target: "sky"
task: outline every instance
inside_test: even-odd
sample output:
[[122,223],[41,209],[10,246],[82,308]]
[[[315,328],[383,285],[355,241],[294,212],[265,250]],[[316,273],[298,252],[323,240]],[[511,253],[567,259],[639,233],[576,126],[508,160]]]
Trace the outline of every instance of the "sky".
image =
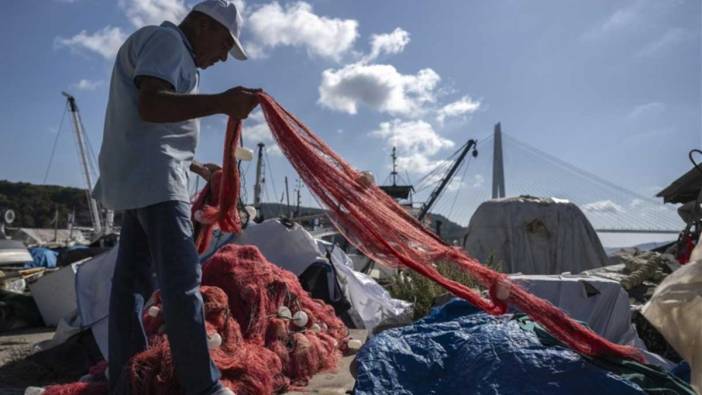
[[[691,167],[686,155],[690,149],[702,146],[701,52],[702,6],[699,0],[507,0],[377,1],[357,0],[239,1],[244,17],[242,40],[252,59],[241,63],[232,59],[201,72],[201,93],[219,92],[238,85],[265,89],[357,168],[374,172],[379,183],[389,174],[391,147],[398,147],[398,165],[404,178],[414,183],[471,138],[479,139],[479,155],[447,192],[436,209],[466,224],[477,203],[489,197],[491,185],[491,132],[498,121],[511,143],[505,142],[505,169],[508,193],[526,193],[538,182],[547,193],[559,185],[560,169],[539,156],[554,157],[594,176],[576,186],[589,191],[592,178],[633,192],[616,201],[605,193],[567,196],[593,211],[616,212],[634,210],[641,198],[649,198]],[[90,144],[98,155],[114,54],[127,36],[143,25],[180,20],[194,3],[181,0],[27,0],[6,2],[0,18],[0,74],[6,78],[1,93],[0,179],[75,186],[84,186],[68,116],[60,123],[65,110],[64,89],[76,96]],[[257,110],[245,123],[244,142],[252,150],[259,141],[267,144],[268,172],[265,200],[280,201],[287,175],[292,189],[297,176],[281,154]],[[221,163],[225,117],[215,116],[202,119],[198,160]],[[519,142],[544,153],[519,158]],[[246,186],[250,200],[254,164],[249,164]],[[313,204],[313,198],[303,189],[303,204]],[[416,198],[422,201],[430,190],[426,190]],[[558,189],[562,196],[571,194],[570,190]]]

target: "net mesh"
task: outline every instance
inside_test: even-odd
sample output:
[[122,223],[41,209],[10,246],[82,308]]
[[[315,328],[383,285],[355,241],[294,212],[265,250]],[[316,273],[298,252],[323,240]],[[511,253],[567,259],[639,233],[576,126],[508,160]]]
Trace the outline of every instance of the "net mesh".
[[[275,393],[304,386],[313,375],[319,371],[334,368],[346,346],[348,330],[336,316],[332,307],[317,299],[312,299],[302,287],[294,274],[268,262],[256,247],[231,244],[222,248],[205,264],[201,289],[206,315],[206,327],[211,358],[222,374],[221,383],[241,395]],[[149,348],[130,359],[126,377],[131,393],[149,395],[180,394],[182,390],[179,385],[164,328],[165,322],[160,312],[161,300],[156,292],[154,307],[149,308],[144,316],[144,327],[149,337]],[[75,383],[47,387],[45,395],[87,395],[108,393],[105,382]],[[102,364],[90,372],[98,376],[106,365]],[[302,321],[294,319],[302,311],[308,319]],[[288,310],[290,314],[281,314],[281,306]]]
[[[393,266],[411,269],[433,280],[455,295],[492,314],[500,314],[506,311],[507,305],[512,305],[530,316],[545,327],[560,340],[578,352],[593,356],[611,356],[643,360],[642,354],[634,347],[619,345],[605,339],[578,323],[547,301],[531,294],[509,280],[505,274],[499,273],[481,264],[460,249],[449,246],[432,233],[390,197],[344,160],[299,120],[263,91],[258,95],[260,104],[269,127],[280,148],[307,186],[326,209],[329,217],[343,235],[356,247],[370,258]],[[483,298],[477,291],[442,276],[433,263],[443,260],[452,261],[468,273],[480,284],[490,290],[490,299]]]

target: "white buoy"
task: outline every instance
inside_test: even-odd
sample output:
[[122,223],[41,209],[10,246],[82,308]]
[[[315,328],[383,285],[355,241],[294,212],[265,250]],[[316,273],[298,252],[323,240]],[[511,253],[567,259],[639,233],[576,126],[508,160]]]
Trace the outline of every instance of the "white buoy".
[[328,331],[328,327],[326,323],[322,323],[321,325],[321,329],[323,332],[327,332]]
[[220,334],[216,332],[214,334],[210,335],[208,335],[207,339],[208,349],[212,350],[213,349],[220,347],[222,343],[222,338]]
[[245,147],[237,147],[235,150],[235,157],[240,160],[245,161],[251,161],[253,158],[253,151]]
[[314,332],[318,333],[321,332],[321,328],[320,325],[319,325],[315,323],[315,324],[312,325],[310,329]]
[[40,395],[44,393],[45,391],[45,389],[41,387],[34,387],[30,386],[25,389],[24,395]]
[[352,339],[347,342],[347,345],[350,351],[355,352],[357,352],[362,347],[362,343],[361,340],[357,339]]
[[248,216],[248,218],[252,220],[252,219],[256,218],[257,214],[257,211],[255,207],[251,206],[245,206],[245,208],[244,209]]
[[158,316],[160,312],[160,308],[157,306],[151,306],[147,311],[147,315],[153,318],[157,317]]
[[290,320],[293,318],[290,309],[286,306],[283,305],[278,308],[277,317],[285,319]]
[[295,313],[292,318],[293,323],[298,327],[302,328],[306,326],[309,320],[307,313],[301,310]]

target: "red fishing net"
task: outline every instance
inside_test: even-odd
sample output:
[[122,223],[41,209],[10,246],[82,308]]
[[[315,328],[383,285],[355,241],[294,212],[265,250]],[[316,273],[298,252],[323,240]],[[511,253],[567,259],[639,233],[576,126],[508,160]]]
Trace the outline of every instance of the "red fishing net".
[[[505,313],[508,303],[526,313],[549,330],[557,338],[575,350],[586,355],[623,357],[643,361],[643,355],[635,348],[612,343],[578,323],[547,301],[528,293],[503,274],[494,271],[466,255],[462,250],[446,245],[392,199],[339,156],[302,123],[265,93],[258,93],[259,101],[270,129],[281,149],[309,188],[328,211],[328,216],[351,243],[372,259],[387,264],[411,269],[433,280],[455,295],[492,314]],[[213,359],[222,372],[224,382],[239,394],[254,394],[280,391],[290,384],[302,384],[317,371],[334,366],[346,329],[330,307],[309,297],[292,274],[268,263],[255,247],[229,245],[222,248],[204,268],[203,295],[206,301],[208,333],[221,335],[221,346],[212,350]],[[241,225],[236,205],[239,197],[239,178],[234,156],[241,134],[241,123],[230,119],[227,127],[223,167],[200,194],[193,205],[193,217],[204,226],[198,238],[198,250],[206,250],[213,229],[218,227],[227,232],[239,232]],[[143,394],[170,394],[178,391],[166,338],[159,330],[161,323],[158,317],[146,321],[152,344],[149,349],[132,360],[132,388]],[[442,276],[433,264],[440,261],[452,261],[490,291],[490,299],[484,299],[477,291]],[[49,387],[45,395],[92,394],[96,387],[79,383],[74,385],[78,392],[65,392],[66,386]],[[305,329],[299,331],[287,316],[298,311],[306,311]],[[283,304],[287,311],[278,311]]]
[[[466,255],[462,250],[448,246],[426,228],[390,197],[345,161],[293,115],[282,107],[266,93],[259,93],[258,98],[269,127],[279,146],[308,187],[327,210],[330,218],[349,241],[366,255],[377,261],[395,266],[409,268],[433,280],[454,294],[490,313],[499,314],[505,311],[507,304],[513,305],[547,328],[557,338],[579,352],[594,356],[615,356],[643,360],[641,353],[635,348],[612,343],[576,322],[546,300],[536,297],[510,281],[506,275],[494,271]],[[433,264],[443,260],[454,262],[490,291],[490,299],[486,300],[476,291],[442,276]]]
[[[335,367],[346,345],[347,329],[335,315],[332,307],[319,300],[312,299],[302,287],[295,275],[267,261],[256,247],[230,244],[222,248],[205,264],[201,290],[205,306],[207,331],[211,357],[221,372],[223,383],[240,395],[268,394],[306,385],[310,377],[319,371]],[[149,336],[149,348],[132,359],[129,364],[131,394],[162,395],[182,393],[177,381],[160,308],[160,299],[157,292],[154,305],[144,314],[144,326]],[[48,387],[43,395],[82,395],[105,394],[107,389],[105,383],[75,383]]]

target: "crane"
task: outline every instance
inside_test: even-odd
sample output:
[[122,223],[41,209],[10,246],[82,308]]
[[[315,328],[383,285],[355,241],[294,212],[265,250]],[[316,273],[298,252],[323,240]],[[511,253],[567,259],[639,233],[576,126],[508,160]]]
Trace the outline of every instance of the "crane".
[[67,99],[74,127],[76,142],[78,147],[79,155],[85,179],[86,187],[86,196],[88,203],[92,225],[96,235],[101,235],[103,231],[98,206],[96,200],[91,195],[93,184],[92,176],[90,171],[87,153],[87,149],[82,121],[79,112],[79,110],[74,97],[66,92],[61,92]]
[[469,139],[462,149],[460,154],[456,159],[449,170],[438,185],[432,192],[428,200],[423,204],[417,217],[420,222],[424,218],[445,188],[451,180],[467,154],[472,148],[472,153],[473,157],[477,157],[478,153],[477,148],[477,141],[473,139]]

